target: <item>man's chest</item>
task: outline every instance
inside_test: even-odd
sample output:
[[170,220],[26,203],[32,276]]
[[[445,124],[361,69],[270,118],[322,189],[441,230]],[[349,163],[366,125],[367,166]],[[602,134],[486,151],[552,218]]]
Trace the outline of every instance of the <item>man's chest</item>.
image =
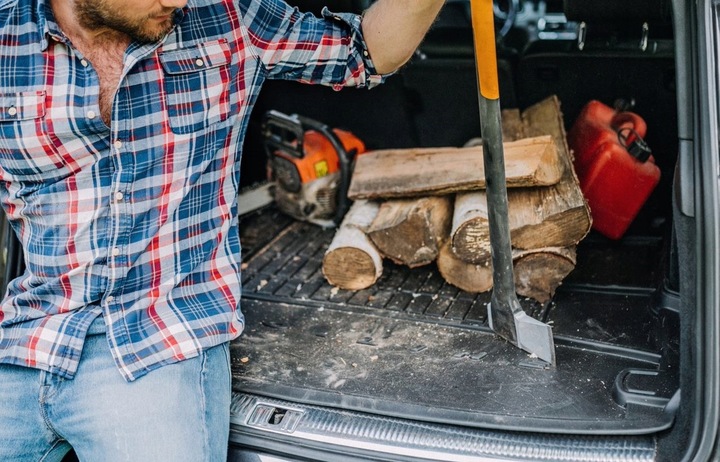
[[[248,116],[265,76],[258,59],[236,30],[228,27],[210,33],[197,25],[184,25],[177,28],[162,44],[141,46],[121,44],[113,48],[78,47],[76,43],[50,39],[47,47],[42,49],[37,45],[12,49],[0,45],[0,83],[3,92],[0,110],[6,110],[6,115],[0,123],[0,162],[12,179],[23,181],[53,181],[84,170],[109,154],[123,156],[124,151],[133,152],[132,158],[152,159],[163,156],[169,144],[183,150],[192,150],[193,156],[201,156],[214,145],[207,140],[219,140],[237,132]],[[221,139],[212,133],[222,133]]]
[[100,109],[100,114],[104,123],[109,126],[111,122],[112,103],[123,74],[123,57],[126,46],[126,42],[118,41],[119,42],[105,44],[105,46],[97,47],[90,47],[83,45],[79,47],[84,56],[85,62],[89,62],[92,66],[97,75],[99,86],[98,104]]

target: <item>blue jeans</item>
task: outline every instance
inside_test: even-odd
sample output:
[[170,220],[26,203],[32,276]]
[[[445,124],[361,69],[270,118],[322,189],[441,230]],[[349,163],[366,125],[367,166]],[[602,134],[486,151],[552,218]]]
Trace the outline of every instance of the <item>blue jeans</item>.
[[153,461],[169,461],[208,462],[223,461],[227,458],[231,385],[228,344],[211,348],[198,357],[160,368],[130,383],[124,381],[111,357],[100,318],[94,322],[84,348],[79,368],[74,380],[66,380],[42,371],[18,366],[0,365],[0,462],[59,461],[72,447],[81,461]]

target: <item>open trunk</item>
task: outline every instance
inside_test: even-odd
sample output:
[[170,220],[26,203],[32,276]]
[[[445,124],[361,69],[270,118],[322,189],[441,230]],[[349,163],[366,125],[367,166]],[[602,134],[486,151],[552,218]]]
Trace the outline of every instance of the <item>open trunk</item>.
[[337,290],[326,282],[321,272],[322,257],[335,231],[284,219],[271,210],[244,221],[247,233],[257,226],[275,239],[248,255],[244,278],[244,309],[247,319],[246,332],[233,346],[236,389],[289,400],[413,419],[489,428],[595,434],[627,434],[650,433],[667,428],[672,423],[675,406],[669,403],[678,388],[678,332],[676,295],[666,290],[657,291],[663,240],[652,236],[637,236],[615,245],[594,236],[579,246],[578,265],[550,302],[543,304],[521,297],[526,313],[553,326],[558,366],[552,368],[494,335],[487,325],[487,309],[491,293],[470,294],[445,283],[434,265],[414,269],[386,263],[382,278],[369,289],[358,291]]
[[[712,383],[706,366],[716,348],[712,327],[698,320],[707,307],[696,296],[696,280],[713,280],[712,262],[695,261],[696,249],[716,250],[696,242],[694,194],[708,194],[703,214],[715,204],[715,188],[701,189],[691,158],[701,155],[689,140],[703,133],[693,131],[693,101],[698,101],[690,70],[714,63],[693,63],[707,49],[686,43],[678,47],[675,34],[690,43],[696,20],[705,16],[679,0],[674,7],[674,28],[664,2],[644,21],[630,21],[614,33],[591,25],[612,23],[625,7],[604,18],[596,11],[588,13],[587,36],[580,51],[577,39],[583,12],[572,12],[577,22],[567,21],[568,6],[584,2],[538,2],[524,1],[500,47],[501,103],[504,108],[525,108],[551,95],[558,95],[568,129],[589,99],[629,102],[648,123],[647,139],[663,177],[625,236],[615,242],[593,231],[578,246],[576,267],[547,304],[520,298],[525,313],[553,327],[558,365],[552,368],[493,334],[486,321],[490,293],[470,294],[445,283],[434,265],[412,269],[385,261],[382,278],[368,290],[350,291],[334,288],[322,277],[322,258],[335,232],[289,218],[272,206],[242,216],[244,334],[232,344],[234,404],[231,440],[240,446],[236,461],[255,453],[314,460],[476,460],[480,457],[543,460],[679,460],[683,457],[703,459],[709,454],[694,446],[715,412],[698,416],[697,410],[714,406],[703,388]],[[463,2],[449,1],[433,30],[413,61],[383,86],[368,93],[350,90],[337,91],[287,82],[269,82],[261,94],[247,138],[243,169],[244,184],[263,181],[265,163],[259,131],[262,114],[269,109],[301,114],[354,132],[372,149],[424,146],[458,146],[480,135],[471,37]],[[641,24],[650,22],[649,46],[637,47],[643,37]]]

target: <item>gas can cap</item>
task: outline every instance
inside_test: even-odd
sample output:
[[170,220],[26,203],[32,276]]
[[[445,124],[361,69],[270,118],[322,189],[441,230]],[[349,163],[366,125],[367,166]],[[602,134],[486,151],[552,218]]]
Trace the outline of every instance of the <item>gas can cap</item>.
[[618,139],[621,145],[625,147],[629,154],[639,161],[642,162],[646,162],[649,158],[652,152],[652,150],[642,137],[633,129],[628,127],[625,127],[618,130]]

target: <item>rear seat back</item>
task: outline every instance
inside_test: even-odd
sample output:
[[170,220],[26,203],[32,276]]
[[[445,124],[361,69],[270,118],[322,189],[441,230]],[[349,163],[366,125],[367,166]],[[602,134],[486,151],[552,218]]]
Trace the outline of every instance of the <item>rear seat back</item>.
[[[423,146],[461,146],[471,138],[480,136],[477,81],[469,0],[448,0],[435,23],[420,46],[416,56],[401,71],[410,99],[412,116],[417,130],[419,143]],[[518,54],[513,50],[499,46],[498,51],[498,64],[501,104],[505,107],[517,107],[513,74]]]
[[643,116],[653,118],[653,113],[662,112],[662,120],[666,116],[665,112],[674,99],[674,51],[672,37],[671,19],[666,0],[564,0],[563,6],[566,19],[577,26],[578,39],[574,40],[540,40],[532,42],[523,52],[519,64],[518,93],[521,106],[528,106],[553,93],[559,94],[563,103],[567,122],[574,118],[587,100],[600,99],[611,106],[616,99],[635,100],[636,109],[643,111]]
[[302,12],[310,12],[316,15],[319,15],[323,7],[328,6],[332,12],[344,12],[361,13],[368,8],[372,1],[373,0],[287,0],[288,4],[298,7]]
[[671,2],[666,0],[563,0],[563,8],[566,18],[571,21],[586,21],[590,23],[611,23],[617,25],[628,23],[649,22],[667,24],[671,23]]

